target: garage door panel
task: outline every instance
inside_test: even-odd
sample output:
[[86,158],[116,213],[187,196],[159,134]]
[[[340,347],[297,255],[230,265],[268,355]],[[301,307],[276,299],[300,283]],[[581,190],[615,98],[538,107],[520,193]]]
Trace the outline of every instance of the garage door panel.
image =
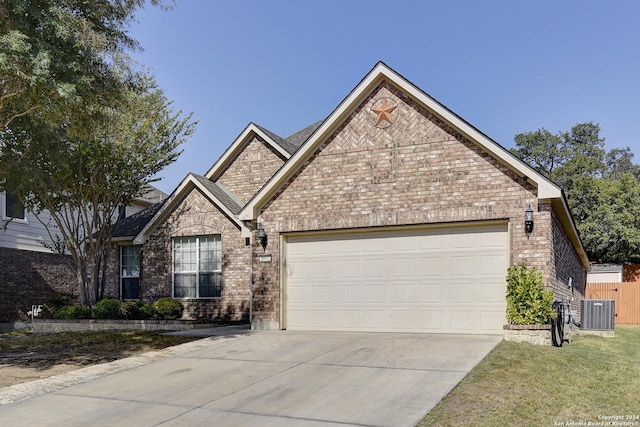
[[417,255],[416,260],[417,274],[422,277],[440,277],[443,275],[445,267],[444,262],[444,258],[440,255],[429,255],[431,256]]
[[362,273],[360,270],[360,266],[361,260],[357,259],[340,259],[337,263],[337,278],[342,279],[357,278],[361,277]]
[[428,236],[418,236],[418,247],[421,252],[432,252],[445,250],[444,243],[444,239],[439,231],[435,232]]
[[391,278],[399,278],[412,277],[415,275],[414,271],[414,267],[416,263],[414,257],[408,257],[392,256],[391,261],[392,273]]
[[364,309],[362,311],[361,326],[363,330],[378,331],[384,329],[388,321],[387,318],[387,314],[385,310],[379,309],[378,310]]
[[356,304],[362,301],[362,298],[360,294],[360,285],[358,284],[352,285],[348,285],[344,285],[339,287],[338,294],[338,302],[341,304],[346,304],[351,303]]
[[311,293],[312,303],[321,304],[325,303],[330,304],[334,301],[334,291],[333,287],[329,284],[323,283],[325,284],[314,283],[316,284],[311,286]]
[[439,283],[434,284],[421,284],[417,285],[416,300],[417,303],[443,303],[443,286]]
[[386,262],[384,258],[366,258],[362,260],[364,278],[365,277],[369,279],[382,278],[386,277],[385,276]]
[[477,294],[476,290],[477,286],[475,283],[451,283],[450,287],[451,291],[450,296],[450,303],[466,303],[473,302],[477,300]]
[[464,255],[451,255],[450,257],[451,269],[450,273],[452,277],[461,276],[473,276],[476,272],[476,257],[472,256]]
[[[505,293],[503,285],[495,284],[480,284],[480,291],[479,300],[481,303],[490,304],[490,303],[503,305],[505,300]],[[504,309],[503,314],[504,316]]]
[[386,299],[385,298],[385,292],[386,288],[384,284],[380,284],[376,285],[372,284],[363,284],[362,300],[364,303],[375,304],[384,304]]
[[411,304],[416,300],[416,296],[414,290],[414,285],[411,283],[395,283],[390,287],[391,293],[391,302],[398,304]]
[[495,254],[491,253],[493,254],[480,255],[480,264],[479,274],[487,276],[502,276],[506,277],[506,271],[502,270],[502,268],[507,262],[507,256],[503,253]]
[[287,237],[285,247],[285,282],[284,298],[286,325],[289,329],[444,332],[463,333],[502,333],[506,309],[507,229],[506,225],[469,227],[325,235]]
[[453,331],[464,332],[470,332],[474,331],[477,327],[477,319],[475,315],[475,310],[472,308],[465,310],[459,309],[450,311],[451,328]]

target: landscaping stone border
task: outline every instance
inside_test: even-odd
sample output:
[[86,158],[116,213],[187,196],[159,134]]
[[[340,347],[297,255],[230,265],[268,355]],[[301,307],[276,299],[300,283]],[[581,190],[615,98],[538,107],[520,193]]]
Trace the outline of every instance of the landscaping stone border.
[[512,325],[508,324],[503,326],[504,332],[504,340],[507,341],[528,343],[537,345],[550,346],[552,345],[551,338],[551,325]]
[[196,321],[178,320],[111,320],[89,319],[66,320],[50,319],[37,319],[32,322],[33,333],[77,332],[90,331],[123,330],[171,331],[196,329],[201,328],[211,328],[219,325],[218,324],[206,323]]

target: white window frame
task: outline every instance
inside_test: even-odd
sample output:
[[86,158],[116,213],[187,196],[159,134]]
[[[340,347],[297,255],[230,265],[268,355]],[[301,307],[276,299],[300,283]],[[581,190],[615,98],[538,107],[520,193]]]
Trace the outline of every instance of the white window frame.
[[[127,298],[127,300],[140,300],[141,296],[140,285],[140,247],[132,245],[121,245],[120,248],[120,294],[124,301],[123,283],[125,279],[138,279],[138,298],[131,299]],[[125,264],[124,263],[124,248],[137,248],[138,252],[138,268],[137,275],[124,275],[123,272]]]
[[[172,237],[172,297],[176,299],[221,299],[222,295],[222,240],[220,234],[214,234],[210,235]],[[196,249],[196,258],[195,262],[196,270],[185,270],[176,272],[176,240],[187,240],[189,239],[195,239]],[[219,258],[219,264],[220,268],[215,270],[200,270],[201,252],[200,238],[217,238],[220,243]],[[192,275],[195,274],[195,296],[182,297],[175,294],[175,281],[176,275]],[[213,274],[218,276],[220,296],[215,296],[211,297],[199,295],[200,291],[200,274]]]
[[14,222],[28,224],[27,211],[25,207],[23,214],[24,218],[14,217],[9,216],[7,210],[7,192],[5,191],[3,192],[2,193],[2,219],[6,221],[10,220]]

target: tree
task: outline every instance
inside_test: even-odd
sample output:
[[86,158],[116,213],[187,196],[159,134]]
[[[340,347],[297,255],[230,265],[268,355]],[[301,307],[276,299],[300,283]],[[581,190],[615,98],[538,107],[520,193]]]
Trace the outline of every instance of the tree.
[[[177,158],[179,145],[192,134],[195,123],[172,112],[170,103],[151,77],[133,67],[127,52],[140,46],[126,33],[136,11],[146,0],[4,0],[0,5],[0,126],[0,190],[8,189],[20,197],[28,210],[37,214],[47,209],[51,215],[50,229],[56,251],[70,254],[77,276],[82,304],[90,305],[102,296],[99,284],[100,270],[104,263],[111,236],[112,221],[118,208],[140,194],[157,172]],[[152,5],[162,4],[162,0],[150,0]]]
[[143,193],[146,185],[153,181],[154,175],[177,158],[180,153],[177,149],[193,131],[194,123],[171,112],[169,103],[150,77],[146,77],[129,90],[118,105],[103,107],[99,113],[73,111],[69,113],[70,120],[52,128],[36,115],[28,115],[15,119],[10,132],[5,134],[0,163],[5,163],[5,187],[23,196],[26,209],[38,215],[45,210],[50,213],[51,223],[45,224],[55,245],[54,251],[70,254],[76,271],[82,305],[90,305],[101,298],[100,273],[110,244],[113,218],[117,218],[118,209]]
[[633,163],[633,154],[629,148],[623,149],[614,148],[607,152],[604,148],[604,138],[600,138],[600,125],[590,123],[575,125],[570,132],[561,132],[555,135],[543,129],[533,132],[519,134],[514,137],[516,147],[510,151],[527,162],[539,172],[563,188],[586,251],[591,260],[599,262],[640,262],[640,219],[640,191],[640,185],[637,179],[640,174],[640,167]]
[[[114,65],[126,69],[131,62],[127,52],[139,48],[138,43],[127,34],[127,27],[134,19],[136,10],[145,4],[145,0],[3,0],[0,5],[0,129],[7,129],[15,119],[37,111],[41,121],[53,124],[65,119],[67,109],[86,105],[89,98],[105,101],[115,100],[120,96],[122,81],[114,70]],[[151,4],[165,7],[162,0],[149,0]]]

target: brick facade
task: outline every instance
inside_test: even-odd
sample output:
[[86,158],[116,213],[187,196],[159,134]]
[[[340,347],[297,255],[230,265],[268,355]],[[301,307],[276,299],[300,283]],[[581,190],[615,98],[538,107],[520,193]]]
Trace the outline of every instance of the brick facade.
[[[570,271],[576,283],[584,283],[585,274],[576,254],[554,216],[550,205],[538,202],[536,188],[391,85],[383,82],[362,103],[274,196],[262,209],[259,220],[270,237],[269,250],[274,262],[258,264],[254,258],[254,317],[265,322],[278,322],[280,317],[280,234],[289,232],[411,225],[452,224],[457,222],[503,220],[509,221],[510,264],[526,262],[542,271],[546,285],[559,290],[562,277]],[[376,114],[370,109],[383,98],[398,106],[394,125],[380,128],[375,125]],[[530,204],[535,212],[535,227],[530,236],[524,233],[524,211]],[[263,251],[254,246],[254,255]]]
[[279,153],[259,137],[255,136],[238,156],[223,172],[216,182],[220,183],[240,200],[242,205],[248,202],[255,194],[275,173],[283,164],[285,160],[280,153]]
[[0,321],[26,320],[26,312],[30,310],[32,305],[43,304],[55,296],[57,292],[78,295],[78,287],[75,272],[70,268],[62,255],[31,251],[5,248],[0,248],[0,296]]
[[222,297],[213,299],[180,299],[185,306],[184,319],[231,320],[235,321],[248,319],[249,309],[250,253],[239,228],[197,189],[193,189],[171,214],[153,233],[148,242],[143,245],[141,253],[141,272],[140,283],[142,300],[150,304],[159,298],[172,296],[172,238],[178,237],[220,234],[222,245]]
[[[555,210],[552,210],[552,224],[551,237],[552,241],[550,267],[550,287],[554,292],[557,300],[563,300],[566,302],[571,302],[571,308],[577,312],[580,318],[581,302],[585,295],[586,289],[586,271],[579,259],[564,230]],[[572,287],[569,288],[569,278],[572,278]]]

